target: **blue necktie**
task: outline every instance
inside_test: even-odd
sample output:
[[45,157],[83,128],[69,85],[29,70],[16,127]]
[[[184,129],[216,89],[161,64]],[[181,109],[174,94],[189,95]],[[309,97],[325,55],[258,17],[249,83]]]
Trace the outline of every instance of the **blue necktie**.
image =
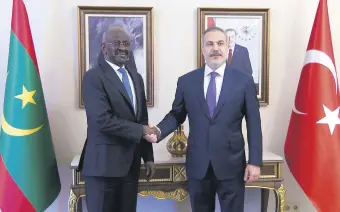
[[130,84],[130,83],[127,72],[124,68],[119,68],[118,70],[121,74],[122,72],[122,82],[128,94],[132,104],[132,105],[134,109],[134,103],[133,99],[132,90]]
[[209,108],[210,116],[211,117],[213,117],[216,105],[216,87],[215,78],[217,74],[217,73],[213,71],[213,72],[210,73],[210,77],[211,76],[207,91],[206,98],[207,103]]

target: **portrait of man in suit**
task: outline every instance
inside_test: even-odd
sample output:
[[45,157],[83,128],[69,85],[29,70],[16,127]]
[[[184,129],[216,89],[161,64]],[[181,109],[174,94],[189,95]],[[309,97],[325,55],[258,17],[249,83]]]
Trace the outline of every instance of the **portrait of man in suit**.
[[266,57],[268,52],[267,48],[266,31],[263,24],[264,18],[262,15],[248,14],[232,14],[228,12],[228,14],[222,15],[207,15],[205,20],[206,26],[203,28],[215,26],[222,28],[225,32],[229,43],[227,55],[227,65],[239,70],[252,76],[254,80],[258,98],[263,101],[267,97],[266,95],[268,87],[268,58]]
[[241,44],[236,44],[237,33],[235,29],[226,29],[225,32],[228,42],[228,49],[227,62],[228,66],[230,66],[246,73],[252,75],[253,72],[250,60],[248,49],[246,47],[239,45]]

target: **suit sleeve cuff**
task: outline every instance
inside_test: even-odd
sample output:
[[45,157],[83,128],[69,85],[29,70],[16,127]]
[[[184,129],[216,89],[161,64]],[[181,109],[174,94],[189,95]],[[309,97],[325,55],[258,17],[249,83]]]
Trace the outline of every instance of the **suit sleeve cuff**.
[[248,164],[253,165],[260,166],[260,168],[263,164],[261,160],[257,161],[259,160],[256,161],[252,160],[250,160],[249,159]]
[[160,136],[162,134],[160,128],[156,126],[155,126],[159,132]]

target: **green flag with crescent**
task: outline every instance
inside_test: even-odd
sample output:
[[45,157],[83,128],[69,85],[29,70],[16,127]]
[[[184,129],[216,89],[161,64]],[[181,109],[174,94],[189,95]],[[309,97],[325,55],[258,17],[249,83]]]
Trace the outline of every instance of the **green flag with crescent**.
[[27,14],[23,0],[13,0],[13,9],[9,51],[7,76],[1,126],[0,143],[0,211],[5,212],[24,212],[42,211],[46,210],[57,197],[61,188],[56,158],[52,141],[49,123],[41,81]]

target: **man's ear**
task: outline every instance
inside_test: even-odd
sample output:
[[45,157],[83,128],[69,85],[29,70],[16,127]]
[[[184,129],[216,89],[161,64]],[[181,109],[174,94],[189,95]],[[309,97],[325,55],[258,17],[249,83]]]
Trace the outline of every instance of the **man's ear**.
[[101,46],[101,50],[104,56],[105,55],[107,54],[106,51],[106,47],[104,43],[102,43]]

